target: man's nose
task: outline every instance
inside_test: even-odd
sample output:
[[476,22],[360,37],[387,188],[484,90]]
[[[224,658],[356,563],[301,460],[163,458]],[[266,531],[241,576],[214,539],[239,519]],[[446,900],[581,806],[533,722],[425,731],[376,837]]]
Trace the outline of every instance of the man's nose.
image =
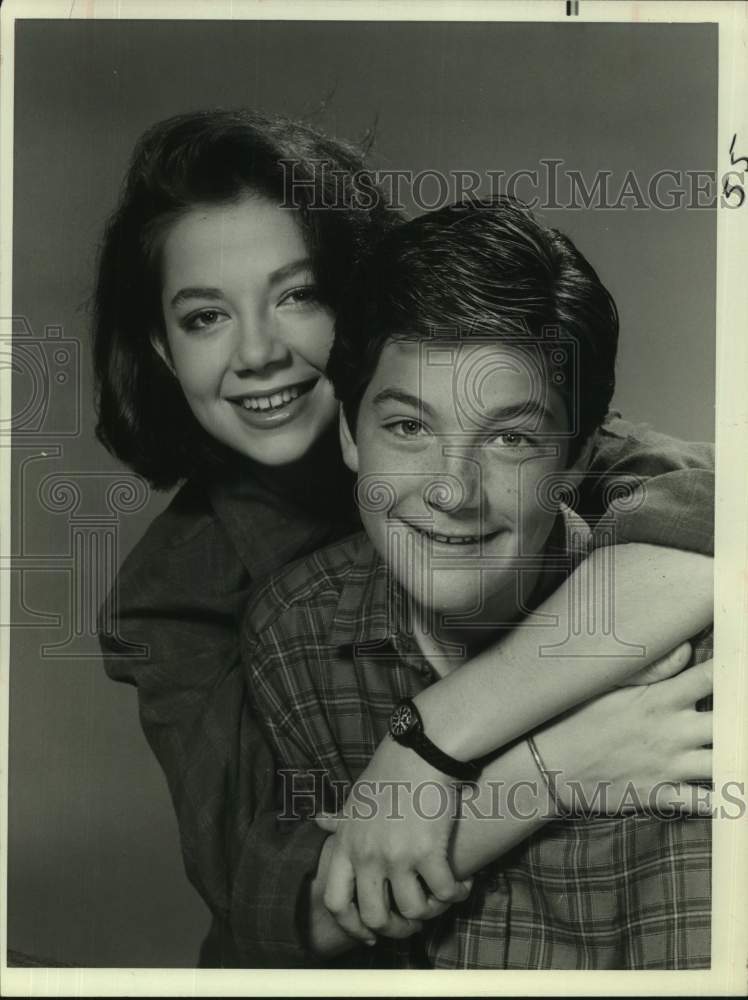
[[268,318],[258,315],[242,316],[238,321],[235,333],[234,354],[233,360],[235,369],[240,372],[246,371],[259,372],[272,363],[283,360],[287,354],[287,349],[274,330],[273,324]]
[[480,462],[473,454],[462,449],[454,449],[444,446],[443,462],[439,472],[432,476],[423,496],[428,506],[440,512],[455,514],[462,511],[476,510],[480,504],[482,473]]

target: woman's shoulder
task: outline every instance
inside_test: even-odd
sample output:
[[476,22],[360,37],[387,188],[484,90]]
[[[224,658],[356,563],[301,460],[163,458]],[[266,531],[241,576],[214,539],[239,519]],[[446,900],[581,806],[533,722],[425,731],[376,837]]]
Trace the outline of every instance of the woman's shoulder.
[[242,563],[234,543],[213,506],[210,489],[200,482],[189,480],[181,486],[165,508],[154,519],[122,563],[119,575],[121,583],[124,579],[144,580],[164,576],[172,580],[202,580],[204,585],[210,582],[206,578],[224,574],[233,577]]
[[164,510],[155,517],[144,534],[139,544],[145,544],[153,550],[172,549],[186,546],[217,525],[219,521],[210,498],[210,491],[199,481],[188,480],[179,488]]

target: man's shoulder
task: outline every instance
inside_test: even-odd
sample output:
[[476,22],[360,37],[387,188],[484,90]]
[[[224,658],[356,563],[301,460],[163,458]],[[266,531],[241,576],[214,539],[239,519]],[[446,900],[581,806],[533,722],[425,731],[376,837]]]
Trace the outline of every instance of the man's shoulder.
[[330,623],[346,580],[362,556],[371,551],[371,545],[364,532],[357,532],[293,562],[272,576],[255,594],[247,609],[244,621],[244,631],[257,635],[278,625],[282,621],[288,624],[295,621],[301,625],[303,619],[311,626],[310,616],[317,619],[316,624],[318,628]]
[[645,423],[632,423],[625,419],[616,411],[612,411],[595,434],[589,472],[633,473],[643,478],[687,470],[702,470],[713,471],[715,449],[712,443],[700,441],[694,442],[662,433]]

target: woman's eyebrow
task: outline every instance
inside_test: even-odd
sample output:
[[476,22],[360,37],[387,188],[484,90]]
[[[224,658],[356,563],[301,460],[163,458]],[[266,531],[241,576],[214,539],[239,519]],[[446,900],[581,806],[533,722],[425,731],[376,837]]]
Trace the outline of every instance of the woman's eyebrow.
[[219,288],[195,286],[181,289],[172,297],[170,304],[172,308],[176,307],[185,301],[196,299],[206,299],[214,301],[222,298],[223,294]]
[[299,272],[312,269],[312,259],[308,256],[288,263],[271,272],[268,277],[268,283],[272,285],[280,282]]
[[[174,308],[186,301],[194,299],[205,299],[215,301],[223,297],[222,290],[214,287],[190,286],[179,290],[171,299],[170,306]],[[267,280],[270,285],[277,284],[302,271],[311,270],[313,261],[308,256],[283,265],[270,273]]]

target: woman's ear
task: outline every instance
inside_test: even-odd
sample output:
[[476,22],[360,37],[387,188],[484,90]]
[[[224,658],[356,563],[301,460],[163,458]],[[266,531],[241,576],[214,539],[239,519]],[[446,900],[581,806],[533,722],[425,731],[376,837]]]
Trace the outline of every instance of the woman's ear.
[[151,345],[155,351],[170,371],[172,375],[176,375],[174,366],[166,340],[156,332],[152,332],[150,336]]
[[342,455],[346,466],[354,473],[358,473],[358,450],[352,434],[342,404],[339,409],[339,430]]

